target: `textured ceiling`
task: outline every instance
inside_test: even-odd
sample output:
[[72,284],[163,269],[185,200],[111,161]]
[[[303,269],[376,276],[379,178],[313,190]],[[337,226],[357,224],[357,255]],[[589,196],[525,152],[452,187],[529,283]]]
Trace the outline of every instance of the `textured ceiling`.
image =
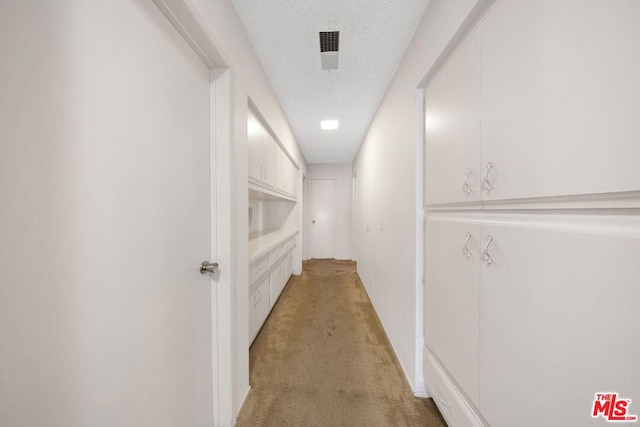
[[[299,145],[308,163],[351,163],[402,57],[429,0],[232,0],[244,24],[250,39],[284,111]],[[334,71],[321,71],[318,31],[340,30],[339,70]],[[324,119],[339,119],[339,130],[320,130],[320,121]]]

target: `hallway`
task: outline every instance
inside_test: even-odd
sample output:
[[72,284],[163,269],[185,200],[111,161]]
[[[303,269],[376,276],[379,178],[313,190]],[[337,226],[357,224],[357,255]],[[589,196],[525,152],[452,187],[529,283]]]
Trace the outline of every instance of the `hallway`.
[[237,426],[358,426],[446,426],[432,400],[421,400],[413,396],[381,325],[358,277],[355,263],[348,261],[313,260],[305,261],[302,275],[292,277],[250,350],[250,392],[238,418]]

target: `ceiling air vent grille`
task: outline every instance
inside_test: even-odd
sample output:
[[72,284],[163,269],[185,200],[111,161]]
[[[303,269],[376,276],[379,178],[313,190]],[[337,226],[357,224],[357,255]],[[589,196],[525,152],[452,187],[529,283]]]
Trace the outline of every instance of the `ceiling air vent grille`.
[[329,52],[338,52],[339,48],[339,39],[340,31],[325,31],[319,32],[320,44],[320,53]]

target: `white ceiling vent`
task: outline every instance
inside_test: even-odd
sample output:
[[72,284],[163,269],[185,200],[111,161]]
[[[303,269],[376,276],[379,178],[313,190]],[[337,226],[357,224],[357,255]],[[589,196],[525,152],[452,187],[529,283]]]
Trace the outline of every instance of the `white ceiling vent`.
[[338,69],[338,61],[339,41],[340,31],[320,31],[319,34],[320,47],[321,65],[321,70],[334,70]]

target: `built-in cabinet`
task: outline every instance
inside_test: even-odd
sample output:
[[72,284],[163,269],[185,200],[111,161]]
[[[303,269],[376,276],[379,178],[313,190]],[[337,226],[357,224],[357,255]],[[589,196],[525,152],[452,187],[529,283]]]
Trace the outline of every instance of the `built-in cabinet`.
[[[618,392],[622,398],[637,399],[640,394],[640,309],[640,264],[637,260],[640,253],[640,173],[636,159],[640,158],[640,122],[635,118],[640,110],[640,47],[640,3],[633,1],[550,1],[498,0],[425,86],[425,347],[424,370],[427,386],[450,426],[534,427],[543,426],[573,427],[603,424],[603,418],[593,419],[591,410],[596,392]],[[632,415],[640,412],[634,402],[629,408]]]
[[579,2],[574,0],[552,1],[499,0],[479,25],[463,42],[429,83],[426,89],[426,126],[427,139],[425,163],[426,203],[433,205],[457,204],[468,202],[594,195],[640,191],[640,168],[636,167],[636,159],[640,158],[640,121],[636,119],[640,106],[640,82],[637,71],[640,67],[639,25],[640,2],[624,0],[613,3],[602,0]]
[[283,149],[278,146],[276,149],[276,159],[275,163],[276,169],[276,179],[275,186],[276,190],[290,196],[295,197],[297,192],[298,170],[294,164],[291,161]]
[[299,231],[299,224],[291,220],[291,214],[297,202],[298,184],[300,177],[299,170],[288,153],[273,135],[254,108],[250,106],[247,124],[248,148],[249,226],[249,335],[252,342],[255,338],[294,271],[294,259],[300,260],[300,256],[296,256],[297,238]]
[[259,242],[253,241],[250,249],[253,254],[249,269],[250,286],[249,299],[249,308],[250,340],[253,341],[285,287],[293,272],[293,258],[296,245],[297,232],[295,233],[278,233],[274,236],[267,236],[266,242]]
[[252,112],[248,113],[248,146],[249,156],[248,175],[251,189],[287,200],[297,200],[298,169],[284,149],[279,145],[271,134]]
[[640,121],[636,119],[640,110],[640,44],[640,2],[633,0],[608,1],[604,0],[568,0],[552,1],[501,0],[494,6],[481,25],[482,135],[482,174],[490,161],[494,166],[489,176],[493,189],[484,195],[486,200],[594,194],[634,191],[640,190],[640,171],[635,160],[640,158]]

